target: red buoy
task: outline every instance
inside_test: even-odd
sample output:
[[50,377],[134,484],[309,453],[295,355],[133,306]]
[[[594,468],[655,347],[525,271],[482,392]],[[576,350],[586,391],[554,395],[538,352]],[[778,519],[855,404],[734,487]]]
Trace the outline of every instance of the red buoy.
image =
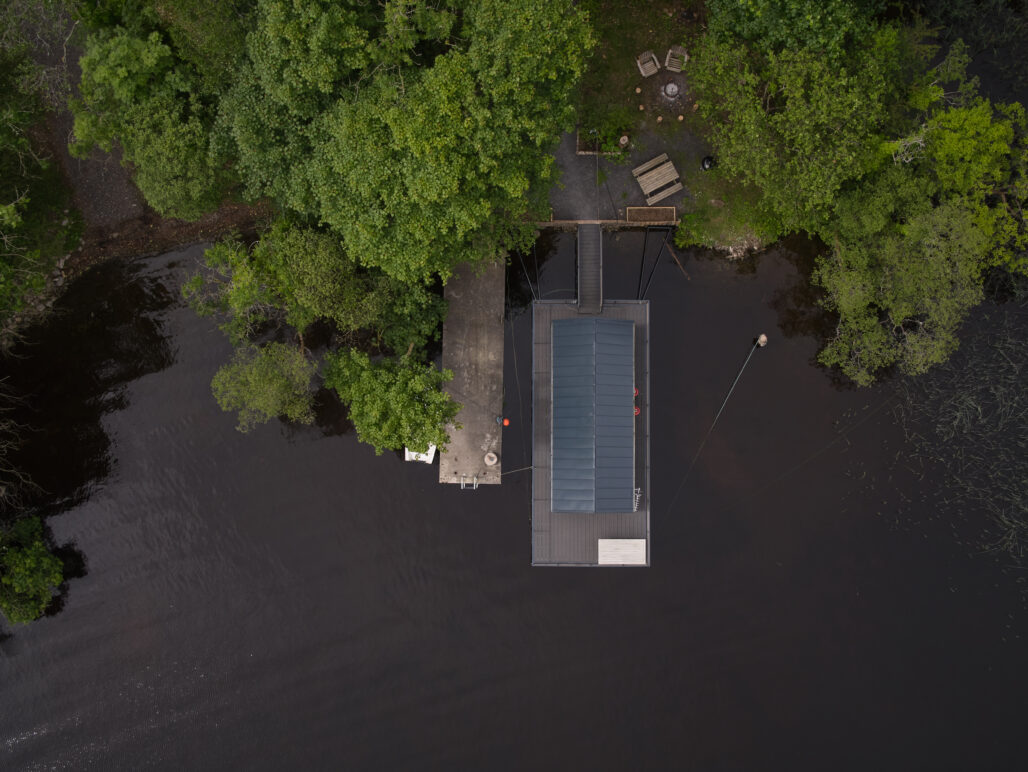
[[639,393],[639,391],[637,387],[635,387],[634,390],[634,396],[637,397],[638,397]]
[[641,412],[641,409],[637,406],[635,406],[634,411],[635,416],[639,416]]
[[508,426],[510,425],[510,421],[508,418],[504,418],[502,422],[503,424],[503,426]]

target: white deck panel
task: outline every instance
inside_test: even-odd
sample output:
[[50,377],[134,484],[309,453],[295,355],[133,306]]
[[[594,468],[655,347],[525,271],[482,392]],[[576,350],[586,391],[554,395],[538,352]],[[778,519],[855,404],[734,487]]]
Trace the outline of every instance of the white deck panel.
[[598,565],[647,565],[647,539],[598,539]]

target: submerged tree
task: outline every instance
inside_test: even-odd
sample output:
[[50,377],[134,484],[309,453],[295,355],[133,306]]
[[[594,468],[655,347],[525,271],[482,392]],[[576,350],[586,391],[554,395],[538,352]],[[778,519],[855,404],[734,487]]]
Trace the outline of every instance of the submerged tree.
[[[404,284],[377,270],[360,267],[346,255],[338,235],[279,220],[250,248],[232,236],[205,251],[206,268],[188,280],[182,291],[201,314],[221,312],[226,320],[222,326],[238,349],[233,362],[219,370],[212,385],[222,409],[240,412],[240,429],[280,416],[304,422],[312,420],[312,379],[319,368],[304,346],[304,334],[316,324],[334,331],[334,338],[353,343],[361,341],[384,352],[400,355],[409,373],[424,359],[426,344],[437,337],[446,306],[442,299],[421,283]],[[299,340],[299,347],[278,343],[259,345],[270,334],[290,333]],[[424,421],[435,421],[431,400],[426,398]],[[357,392],[347,388],[348,401]],[[364,435],[375,436],[373,428]]]
[[[919,380],[905,379],[898,383],[898,415],[913,448],[913,458],[938,466],[947,473],[943,487],[936,492],[936,507],[958,514],[978,530],[973,547],[993,551],[1023,567],[1028,556],[1028,393],[1023,384],[1028,363],[1028,350],[1023,343],[1028,321],[1028,279],[1015,276],[1012,281],[1003,280],[1003,292],[1009,302],[983,308],[975,317],[968,336],[954,358]],[[972,520],[978,512],[987,515],[989,522]]]
[[1024,163],[1024,117],[1019,105],[995,108],[985,99],[967,106],[943,108],[924,122],[924,149],[891,162],[838,198],[834,216],[821,232],[832,248],[831,254],[821,260],[814,279],[827,291],[826,305],[841,316],[836,334],[819,356],[821,363],[838,367],[859,384],[870,384],[879,370],[896,364],[903,373],[917,375],[946,360],[958,346],[957,331],[968,311],[983,299],[983,273],[993,266],[1024,273],[1028,267],[1024,252],[1028,238],[1019,209],[1028,192],[1019,188],[1018,167]]

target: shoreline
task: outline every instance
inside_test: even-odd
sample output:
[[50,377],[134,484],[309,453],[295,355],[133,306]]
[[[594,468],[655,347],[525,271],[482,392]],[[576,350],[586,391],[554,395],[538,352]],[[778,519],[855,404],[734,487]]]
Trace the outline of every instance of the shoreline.
[[[152,256],[201,242],[212,241],[232,232],[245,234],[255,232],[260,224],[272,217],[273,207],[265,201],[254,205],[229,203],[193,222],[161,217],[148,208],[143,215],[126,220],[115,226],[88,225],[78,246],[66,254],[57,258],[42,290],[27,297],[25,307],[10,316],[0,329],[0,352],[7,350],[20,338],[28,327],[45,319],[70,283],[94,266],[110,260]],[[62,165],[62,174],[74,196],[76,190]]]

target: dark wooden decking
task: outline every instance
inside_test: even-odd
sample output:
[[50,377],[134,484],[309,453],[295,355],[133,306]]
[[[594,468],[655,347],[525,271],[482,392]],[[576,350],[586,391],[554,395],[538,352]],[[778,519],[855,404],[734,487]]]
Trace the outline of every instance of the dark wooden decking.
[[577,262],[578,266],[578,308],[581,313],[599,314],[602,306],[602,237],[599,224],[585,224],[578,226]]
[[650,422],[649,387],[649,301],[607,301],[601,306],[600,318],[629,319],[635,322],[635,365],[636,383],[639,393],[636,403],[642,410],[636,424],[635,477],[638,505],[637,511],[620,513],[552,513],[551,507],[551,326],[554,319],[575,317],[579,312],[578,305],[566,301],[538,301],[533,304],[533,450],[532,565],[575,566],[598,566],[598,539],[646,539],[646,564],[649,565],[649,508],[650,475],[649,446]]

